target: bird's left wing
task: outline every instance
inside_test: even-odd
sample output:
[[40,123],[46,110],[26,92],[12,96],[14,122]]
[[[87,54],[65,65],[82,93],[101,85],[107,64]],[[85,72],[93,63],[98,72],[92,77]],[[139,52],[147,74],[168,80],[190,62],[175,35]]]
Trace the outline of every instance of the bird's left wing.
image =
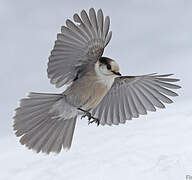
[[78,14],[74,14],[73,18],[74,22],[68,19],[66,22],[66,26],[62,26],[61,33],[58,33],[54,48],[53,49],[49,58],[47,73],[48,71],[48,78],[50,78],[51,83],[56,85],[56,87],[60,87],[64,85],[70,83],[84,74],[88,66],[93,65],[102,55],[105,48],[109,42],[112,36],[112,31],[109,32],[110,20],[108,15],[104,18],[102,10],[100,9],[96,12],[92,7],[87,15],[86,10],[82,10],[80,16]]
[[117,125],[120,123],[125,123],[126,120],[131,120],[132,118],[136,118],[140,115],[147,114],[147,111],[156,111],[156,107],[161,108],[165,108],[164,103],[172,103],[173,101],[166,96],[177,96],[177,94],[169,89],[177,89],[181,87],[172,83],[180,80],[167,77],[173,74],[158,75],[156,74],[148,74],[150,75],[134,76],[124,76],[116,78],[110,90],[109,91],[100,103],[92,112],[93,116],[98,118],[100,120],[100,124],[103,125],[107,124],[110,125],[114,124]]

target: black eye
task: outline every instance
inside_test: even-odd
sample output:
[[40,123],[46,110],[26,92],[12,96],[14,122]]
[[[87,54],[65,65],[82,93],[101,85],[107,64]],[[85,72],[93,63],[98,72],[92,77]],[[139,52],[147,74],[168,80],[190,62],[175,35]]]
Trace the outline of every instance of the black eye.
[[107,69],[110,70],[111,70],[111,65],[109,64],[107,64]]

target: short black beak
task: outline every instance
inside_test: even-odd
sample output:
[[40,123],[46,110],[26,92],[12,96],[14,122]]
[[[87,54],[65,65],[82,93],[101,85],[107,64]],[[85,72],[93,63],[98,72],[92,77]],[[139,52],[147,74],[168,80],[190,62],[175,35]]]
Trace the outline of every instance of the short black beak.
[[121,74],[119,72],[111,71],[115,74],[121,76]]

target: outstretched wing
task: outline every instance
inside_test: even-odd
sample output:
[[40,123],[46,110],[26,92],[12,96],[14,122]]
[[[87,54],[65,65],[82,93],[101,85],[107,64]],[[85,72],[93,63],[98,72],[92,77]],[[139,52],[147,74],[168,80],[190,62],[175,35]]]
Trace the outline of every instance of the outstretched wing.
[[98,106],[93,110],[92,114],[99,119],[101,124],[103,125],[107,124],[110,125],[114,124],[117,125],[120,123],[125,123],[126,120],[131,120],[132,118],[136,118],[140,115],[147,114],[147,111],[156,111],[156,107],[161,108],[165,108],[164,103],[172,103],[173,101],[166,96],[177,96],[177,94],[169,89],[177,89],[181,87],[169,82],[175,82],[180,80],[166,77],[173,75],[171,74],[160,75],[154,74],[148,74],[150,75],[136,76],[124,76],[116,78],[113,85],[110,90],[106,95]]
[[79,17],[78,13],[73,15],[74,22],[70,20],[66,20],[66,26],[61,26],[61,33],[58,32],[54,47],[49,58],[47,73],[48,71],[48,78],[50,78],[51,83],[57,85],[55,86],[59,88],[65,84],[69,84],[75,79],[83,75],[87,69],[86,67],[91,65],[95,63],[102,55],[105,48],[109,42],[112,36],[112,31],[109,32],[110,20],[107,15],[104,20],[103,12],[100,8],[97,13],[92,7],[89,11],[89,16],[83,9]]

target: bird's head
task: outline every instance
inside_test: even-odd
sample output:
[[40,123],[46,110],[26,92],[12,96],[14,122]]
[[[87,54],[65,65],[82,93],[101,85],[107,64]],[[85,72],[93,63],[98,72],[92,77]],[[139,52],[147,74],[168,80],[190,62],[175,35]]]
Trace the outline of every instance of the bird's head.
[[119,67],[117,63],[113,60],[109,58],[105,57],[101,57],[97,63],[98,63],[98,70],[99,70],[101,74],[108,76],[121,76],[121,74],[119,72]]

